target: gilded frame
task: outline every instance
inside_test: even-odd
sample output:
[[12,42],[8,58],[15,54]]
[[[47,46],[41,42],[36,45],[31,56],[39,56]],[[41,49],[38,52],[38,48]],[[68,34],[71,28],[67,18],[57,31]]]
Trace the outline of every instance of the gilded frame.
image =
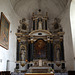
[[2,11],[1,13],[1,17],[0,30],[0,46],[1,46],[7,50],[9,49],[9,35],[10,23]]

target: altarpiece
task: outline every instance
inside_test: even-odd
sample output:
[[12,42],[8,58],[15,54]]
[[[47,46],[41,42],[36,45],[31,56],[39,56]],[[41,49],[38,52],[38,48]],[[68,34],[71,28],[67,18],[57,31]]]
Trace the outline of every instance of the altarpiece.
[[[37,70],[41,65],[42,70],[44,68],[49,69],[50,67],[54,69],[54,71],[57,65],[58,67],[61,66],[61,69],[65,69],[64,51],[64,47],[63,42],[64,42],[63,37],[64,33],[62,28],[60,24],[60,21],[62,21],[58,18],[54,18],[54,20],[52,24],[52,25],[51,29],[49,23],[48,25],[49,20],[48,13],[47,11],[45,16],[44,17],[41,13],[41,10],[38,10],[40,11],[36,14],[32,13],[31,22],[29,26],[26,22],[26,20],[24,17],[21,21],[20,19],[20,26],[19,26],[16,34],[17,38],[17,54],[16,58],[17,56],[16,61],[17,59],[16,65],[16,69],[19,70],[23,70],[32,69],[34,68],[33,72],[36,72],[36,68]],[[45,72],[49,71],[47,70],[45,71],[43,72]],[[38,72],[40,72],[39,69]],[[30,26],[31,24],[31,28]]]

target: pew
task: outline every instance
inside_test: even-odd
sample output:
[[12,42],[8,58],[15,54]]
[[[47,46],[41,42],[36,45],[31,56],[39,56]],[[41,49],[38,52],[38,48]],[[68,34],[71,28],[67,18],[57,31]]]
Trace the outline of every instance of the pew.
[[68,71],[68,75],[75,75],[75,71]]
[[10,75],[10,71],[0,71],[0,75]]

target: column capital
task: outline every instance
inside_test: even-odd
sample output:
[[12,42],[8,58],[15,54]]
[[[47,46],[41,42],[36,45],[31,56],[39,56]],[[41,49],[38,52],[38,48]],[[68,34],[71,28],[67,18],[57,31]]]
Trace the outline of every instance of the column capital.
[[60,41],[63,41],[63,39],[60,39]]
[[52,42],[50,43],[53,43],[53,39],[49,40]]
[[50,39],[47,39],[47,42],[50,43]]
[[35,42],[33,41],[35,40],[31,39],[31,43]]
[[18,39],[17,38],[18,42],[22,42],[20,41],[22,40]]

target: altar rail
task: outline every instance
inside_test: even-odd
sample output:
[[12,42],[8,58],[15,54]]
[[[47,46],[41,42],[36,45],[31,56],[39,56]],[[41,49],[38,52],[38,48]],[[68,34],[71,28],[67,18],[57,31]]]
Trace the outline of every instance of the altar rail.
[[[12,72],[11,75],[25,75],[25,73],[16,73]],[[54,73],[54,75],[68,75],[68,73]]]
[[55,75],[52,73],[27,73],[24,75]]

